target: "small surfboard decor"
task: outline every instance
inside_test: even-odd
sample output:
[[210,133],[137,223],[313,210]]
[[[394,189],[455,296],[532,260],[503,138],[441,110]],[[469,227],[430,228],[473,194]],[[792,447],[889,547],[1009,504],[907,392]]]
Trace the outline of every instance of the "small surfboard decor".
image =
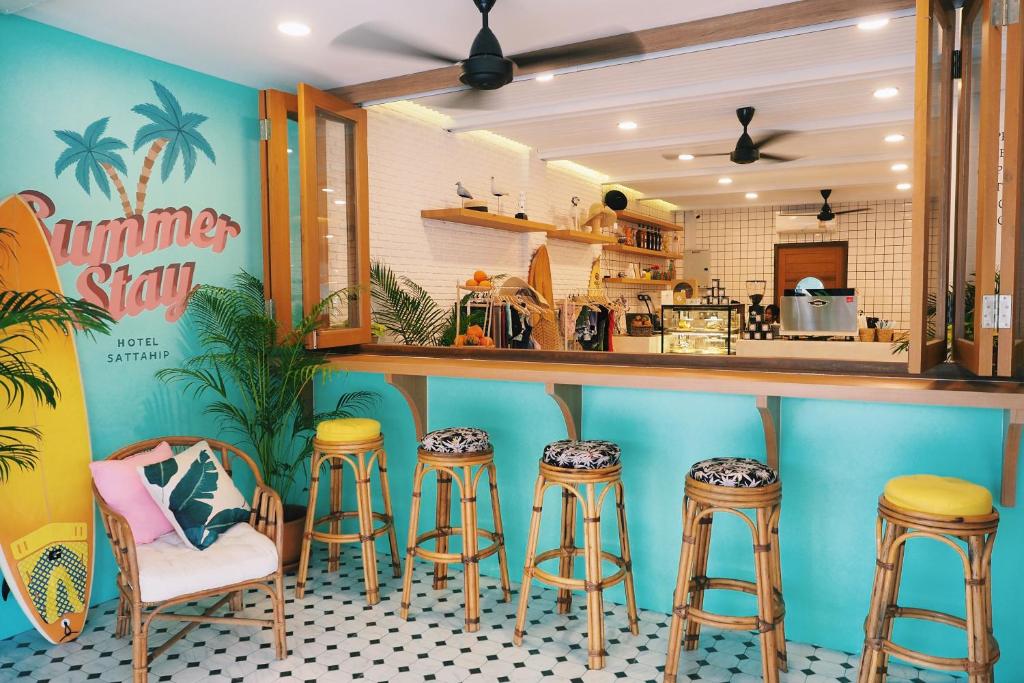
[[[94,548],[94,516],[89,467],[91,452],[85,401],[74,336],[48,329],[32,358],[50,373],[61,392],[55,408],[37,404],[28,397],[22,407],[5,411],[4,424],[36,427],[41,434],[37,459],[31,471],[12,467],[7,480],[0,485],[0,567],[13,595],[32,624],[46,639],[55,644],[71,641],[82,632],[88,609],[92,580]],[[45,234],[32,209],[19,196],[0,201],[0,225],[14,233],[15,255],[4,268],[5,287],[18,291],[45,289],[62,292],[56,268]],[[10,345],[23,350],[28,342],[16,340]]]

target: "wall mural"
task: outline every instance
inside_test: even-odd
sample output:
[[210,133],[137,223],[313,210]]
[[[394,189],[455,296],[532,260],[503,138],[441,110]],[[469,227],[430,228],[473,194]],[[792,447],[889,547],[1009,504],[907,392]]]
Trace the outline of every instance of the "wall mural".
[[[93,221],[61,218],[50,225],[47,221],[60,215],[53,201],[40,190],[27,190],[19,194],[33,209],[46,234],[57,266],[68,264],[84,266],[75,283],[79,296],[108,310],[116,320],[162,307],[166,321],[175,322],[184,313],[189,293],[195,288],[196,261],[166,264],[133,274],[130,264],[116,265],[126,259],[178,246],[223,251],[228,240],[240,235],[240,225],[229,216],[210,207],[196,211],[190,206],[158,208],[143,213],[153,167],[160,161],[160,180],[165,183],[179,166],[187,183],[202,155],[213,164],[217,163],[214,149],[199,128],[208,118],[200,113],[184,112],[177,98],[159,82],[151,81],[158,103],[146,102],[131,107],[143,120],[135,134],[132,153],[148,147],[139,172],[133,207],[124,183],[130,173],[123,153],[129,146],[120,138],[106,135],[110,117],[95,120],[81,134],[67,129],[53,132],[66,146],[54,165],[56,177],[71,173],[83,191],[91,195],[94,188],[113,201],[119,202],[122,216]],[[118,198],[112,196],[112,186]]]
[[[182,249],[219,254],[242,232],[238,221],[214,208],[188,206],[146,207],[156,165],[161,184],[179,172],[187,184],[198,164],[217,164],[216,152],[202,130],[207,115],[185,111],[172,91],[157,81],[150,81],[155,98],[129,108],[139,118],[134,138],[120,137],[110,130],[111,116],[100,117],[79,131],[63,129],[52,131],[62,146],[52,168],[58,182],[72,182],[89,197],[103,195],[118,212],[107,216],[65,217],[47,192],[30,188],[0,203],[0,223],[17,242],[16,260],[10,263],[10,290],[35,290],[41,287],[85,300],[107,311],[115,321],[157,310],[168,323],[179,321],[197,284],[197,259],[182,255]],[[0,583],[0,599],[13,594],[31,624],[51,642],[67,642],[81,633],[90,600],[94,522],[88,463],[92,458],[84,392],[74,338],[54,332],[30,349],[36,362],[59,382],[60,400],[46,406],[24,400],[3,421],[30,430],[39,438],[32,466],[11,469],[0,490],[0,566],[6,579]],[[103,360],[113,364],[166,361],[171,355],[160,337],[117,337]],[[62,289],[57,270],[63,266],[78,268],[73,286]],[[133,166],[138,169],[134,197],[128,195]],[[166,262],[152,265],[152,255],[175,254]],[[137,259],[148,256],[143,267]]]

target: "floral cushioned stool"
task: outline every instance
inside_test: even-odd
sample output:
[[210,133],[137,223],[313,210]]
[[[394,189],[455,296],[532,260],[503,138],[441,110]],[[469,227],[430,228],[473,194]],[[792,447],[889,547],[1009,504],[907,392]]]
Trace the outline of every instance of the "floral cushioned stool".
[[[248,506],[247,520],[219,529],[219,539],[210,542],[203,551],[189,546],[190,542],[176,532],[165,534],[149,544],[137,545],[126,518],[109,506],[94,484],[93,490],[118,568],[117,585],[119,596],[115,636],[131,635],[133,648],[133,683],[146,682],[150,661],[179,640],[198,623],[213,619],[221,623],[272,628],[277,659],[284,659],[287,655],[281,558],[283,523],[282,502],[277,493],[264,484],[258,468],[249,456],[228,444],[210,438],[204,451],[218,462],[216,468],[204,458],[201,467],[206,477],[212,469],[220,469],[230,479],[233,465],[241,464],[249,468],[255,487]],[[118,461],[166,442],[179,453],[197,445],[201,438],[176,436],[152,439],[124,447],[109,456],[108,460]],[[272,618],[249,618],[235,615],[243,609],[242,592],[249,589],[262,590],[269,595],[272,605]],[[189,622],[184,629],[173,635],[151,656],[148,647],[148,632],[154,621],[167,619]],[[167,609],[211,598],[218,598],[199,615],[172,613]],[[213,616],[225,604],[230,616]],[[192,535],[205,543],[209,534]]]
[[701,461],[693,465],[689,472],[689,476],[697,481],[710,485],[734,488],[756,488],[771,485],[778,481],[778,475],[775,470],[760,462],[749,458],[727,457],[719,457]]
[[613,466],[620,462],[621,449],[615,443],[601,440],[560,440],[547,445],[543,451],[542,462],[555,467],[590,470],[599,469]]
[[463,427],[452,427],[433,431],[424,436],[420,446],[423,450],[438,453],[463,454],[483,452],[492,449],[488,433],[482,429]]

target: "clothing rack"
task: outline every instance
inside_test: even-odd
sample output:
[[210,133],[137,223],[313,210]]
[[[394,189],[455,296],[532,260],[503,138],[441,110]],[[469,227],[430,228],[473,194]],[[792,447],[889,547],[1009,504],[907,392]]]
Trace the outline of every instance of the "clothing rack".
[[614,314],[615,325],[614,332],[620,333],[620,326],[625,318],[625,313],[628,309],[628,304],[624,295],[610,300],[606,294],[571,292],[562,301],[560,306],[562,334],[564,341],[564,350],[570,350],[575,343],[575,321],[581,311],[589,309],[601,309]]

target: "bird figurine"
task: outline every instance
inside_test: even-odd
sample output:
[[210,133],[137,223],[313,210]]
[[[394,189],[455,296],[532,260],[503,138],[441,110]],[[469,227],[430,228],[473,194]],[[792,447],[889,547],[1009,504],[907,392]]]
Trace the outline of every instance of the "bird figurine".
[[464,199],[470,200],[473,199],[473,195],[464,187],[461,181],[457,181],[456,186],[457,190],[457,194]]
[[501,215],[501,198],[508,195],[508,192],[497,187],[495,177],[491,175],[491,194],[497,198],[497,213]]

